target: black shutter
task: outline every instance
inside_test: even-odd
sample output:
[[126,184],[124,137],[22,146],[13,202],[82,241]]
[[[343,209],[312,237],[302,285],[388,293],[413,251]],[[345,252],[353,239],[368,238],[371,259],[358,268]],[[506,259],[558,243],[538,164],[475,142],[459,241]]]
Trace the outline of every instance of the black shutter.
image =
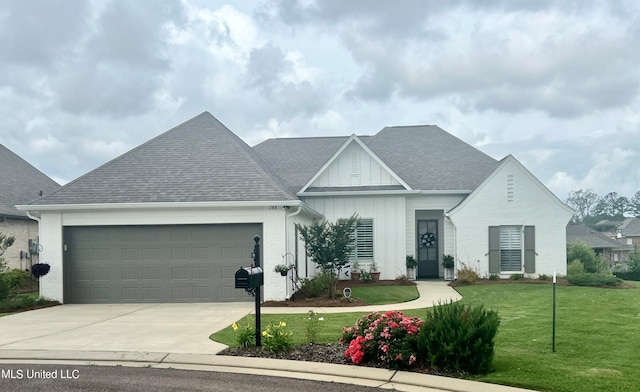
[[536,256],[535,247],[535,226],[524,226],[524,271],[527,273],[535,273],[535,260]]
[[489,254],[488,252],[489,259],[489,273],[494,274],[498,274],[500,271],[500,249],[499,226],[489,226]]

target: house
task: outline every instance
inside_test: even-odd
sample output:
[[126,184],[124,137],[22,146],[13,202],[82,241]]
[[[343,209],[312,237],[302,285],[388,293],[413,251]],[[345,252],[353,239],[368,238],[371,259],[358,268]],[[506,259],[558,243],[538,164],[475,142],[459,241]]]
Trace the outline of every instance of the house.
[[[291,275],[302,277],[315,275],[316,267],[306,256],[295,226],[323,218],[333,221],[357,213],[361,219],[353,258],[365,269],[375,261],[385,280],[406,274],[405,257],[410,254],[418,260],[418,279],[442,277],[442,254],[450,254],[482,275],[497,274],[505,278],[514,273],[539,274],[566,273],[565,227],[574,213],[512,156],[497,161],[436,126],[388,127],[371,136],[320,137],[269,139],[251,148],[210,114],[205,112],[137,147],[68,184],[52,194],[20,209],[41,213],[41,242],[47,247],[51,271],[41,283],[42,295],[69,303],[238,301],[252,299],[234,285],[234,271],[252,263],[253,237],[259,234],[264,275],[264,299],[283,300],[294,292]],[[280,262],[295,266],[287,279],[272,269]]]
[[566,232],[567,244],[577,242],[581,242],[585,243],[593,248],[596,254],[602,257],[609,262],[610,266],[613,267],[617,264],[626,262],[629,253],[634,249],[633,246],[622,244],[603,233],[597,231],[583,224],[573,223],[567,224]]
[[43,195],[58,189],[61,186],[0,143],[0,233],[16,237],[13,245],[7,249],[3,256],[5,262],[10,269],[29,269],[32,263],[38,262],[38,226],[37,217],[29,216],[27,211],[17,209],[15,205],[28,203]]
[[625,245],[630,246],[634,249],[640,249],[640,218],[626,218],[623,222],[617,225],[616,232],[616,239],[621,243]]

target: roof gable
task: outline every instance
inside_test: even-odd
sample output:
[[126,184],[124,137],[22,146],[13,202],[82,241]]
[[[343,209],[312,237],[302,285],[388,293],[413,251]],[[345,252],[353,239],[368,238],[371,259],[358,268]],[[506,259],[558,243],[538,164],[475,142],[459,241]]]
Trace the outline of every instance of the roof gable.
[[60,188],[60,185],[34,167],[4,146],[0,144],[0,183],[0,216],[23,217],[27,217],[27,212],[16,210],[15,205],[29,203],[38,198],[43,194],[48,194]]
[[[537,196],[545,196],[560,209],[568,214],[567,221],[575,212],[558,198],[539,180],[514,157],[510,155],[501,160],[499,164],[492,173],[459,204],[448,213],[454,215],[459,211],[463,209],[473,201],[478,195],[482,193],[484,188],[495,182],[500,174],[509,169],[518,171],[531,181],[537,191],[536,195],[528,193],[525,195],[514,196],[517,200],[524,196],[531,198]],[[510,185],[506,180],[504,184],[505,198]],[[493,200],[497,203],[500,200]]]
[[53,194],[38,201],[35,205],[118,203],[191,202],[228,201],[273,201],[298,199],[271,172],[269,168],[253,150],[208,112],[199,115],[116,158],[66,185]]
[[352,189],[362,187],[386,188],[395,186],[399,189],[410,189],[410,187],[355,135],[351,135],[333,155],[314,175],[301,189],[299,193],[320,189]]

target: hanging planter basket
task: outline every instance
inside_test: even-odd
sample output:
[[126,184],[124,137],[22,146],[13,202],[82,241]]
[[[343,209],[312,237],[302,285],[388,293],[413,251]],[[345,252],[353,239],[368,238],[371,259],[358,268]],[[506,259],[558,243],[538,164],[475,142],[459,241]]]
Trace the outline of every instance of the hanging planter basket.
[[38,279],[43,276],[45,276],[50,270],[50,265],[46,263],[37,263],[32,265],[31,271],[33,276]]

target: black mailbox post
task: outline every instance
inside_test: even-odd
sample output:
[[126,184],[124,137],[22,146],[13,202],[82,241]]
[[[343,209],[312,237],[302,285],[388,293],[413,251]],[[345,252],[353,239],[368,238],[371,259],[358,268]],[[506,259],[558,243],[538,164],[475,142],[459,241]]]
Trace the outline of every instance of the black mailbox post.
[[260,296],[261,288],[264,284],[264,277],[263,270],[260,266],[260,237],[257,235],[253,238],[255,242],[254,249],[252,256],[254,264],[250,267],[240,267],[235,274],[235,288],[242,288],[255,297],[255,309],[256,321],[255,334],[256,346],[261,347],[261,329]]
[[254,289],[258,288],[264,284],[264,278],[263,271],[261,267],[241,267],[235,274],[235,288]]

